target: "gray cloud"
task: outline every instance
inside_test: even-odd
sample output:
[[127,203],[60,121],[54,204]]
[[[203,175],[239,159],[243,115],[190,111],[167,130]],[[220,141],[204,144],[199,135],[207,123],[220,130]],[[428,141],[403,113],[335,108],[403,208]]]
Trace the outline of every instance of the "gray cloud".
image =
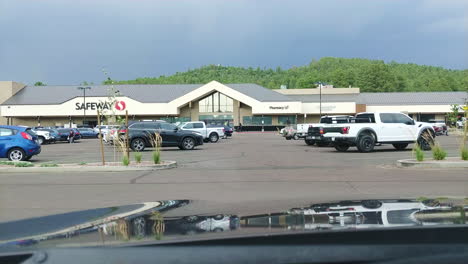
[[115,80],[174,73],[210,63],[228,65],[262,67],[288,66],[308,64],[311,59],[326,56],[360,57],[437,65],[453,68],[467,68],[467,1],[426,1],[422,0],[350,1],[341,0],[315,1],[252,1],[248,0],[228,1],[156,1],[144,0],[134,1],[112,0],[90,1],[56,0],[0,1],[0,80],[16,80],[30,83],[39,80],[55,84],[67,84],[88,81],[100,82],[105,78],[100,69],[107,68]]

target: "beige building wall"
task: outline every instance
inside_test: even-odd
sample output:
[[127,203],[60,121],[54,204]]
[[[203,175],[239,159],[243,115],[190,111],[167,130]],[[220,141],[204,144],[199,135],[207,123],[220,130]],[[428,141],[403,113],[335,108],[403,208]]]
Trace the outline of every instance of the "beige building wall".
[[[19,91],[25,87],[25,85],[21,83],[10,81],[0,81],[0,104],[4,102],[10,98],[14,95]],[[7,118],[2,115],[1,108],[0,109],[0,125],[7,125]]]
[[192,109],[190,108],[190,104],[188,104],[180,108],[180,112],[179,117],[190,117],[191,119],[191,115]]
[[[243,104],[242,103],[240,109],[239,107],[240,118],[240,122],[243,123],[243,117],[246,116],[252,116],[252,108],[250,106]],[[239,125],[239,122],[238,122],[234,124],[237,125]]]

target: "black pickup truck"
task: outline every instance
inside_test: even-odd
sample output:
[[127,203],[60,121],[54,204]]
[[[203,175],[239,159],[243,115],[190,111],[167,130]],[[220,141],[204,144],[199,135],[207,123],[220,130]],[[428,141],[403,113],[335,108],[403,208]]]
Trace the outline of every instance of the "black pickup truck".
[[305,138],[305,143],[308,145],[313,145],[315,144],[320,147],[327,146],[331,143],[322,136],[323,132],[323,128],[319,125],[322,124],[332,124],[345,123],[349,123],[352,117],[353,116],[325,116],[320,119],[320,123],[316,126],[309,126],[307,134]]

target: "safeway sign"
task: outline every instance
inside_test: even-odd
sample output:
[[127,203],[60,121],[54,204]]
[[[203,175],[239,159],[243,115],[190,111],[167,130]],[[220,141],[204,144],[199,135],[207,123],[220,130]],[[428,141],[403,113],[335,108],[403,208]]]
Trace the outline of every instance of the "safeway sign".
[[126,109],[126,105],[125,101],[117,101],[115,104],[115,109],[121,111],[125,110]]

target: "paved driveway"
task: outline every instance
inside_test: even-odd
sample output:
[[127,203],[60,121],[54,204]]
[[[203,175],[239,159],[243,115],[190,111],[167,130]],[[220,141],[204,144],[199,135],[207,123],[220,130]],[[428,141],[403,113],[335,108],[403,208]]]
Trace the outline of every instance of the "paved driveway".
[[[397,151],[391,146],[378,147],[374,153],[360,153],[352,149],[344,153],[337,152],[332,148],[307,147],[302,140],[288,141],[273,133],[257,134],[239,134],[215,144],[208,143],[192,151],[182,151],[177,148],[166,148],[162,150],[162,159],[179,161],[179,168],[170,170],[126,173],[29,173],[17,174],[13,173],[0,175],[0,221],[99,207],[168,199],[196,199],[199,209],[206,213],[228,211],[234,211],[240,214],[261,212],[265,210],[279,210],[329,200],[372,198],[406,198],[424,196],[468,196],[468,178],[464,169],[426,169],[398,168],[394,166],[396,160],[413,156],[411,150]],[[33,162],[94,162],[100,160],[98,139],[88,139],[75,144],[62,143],[43,146],[43,151]],[[458,154],[458,137],[437,137],[442,146],[453,156]],[[106,146],[106,159],[110,161],[119,160],[120,154],[110,146]],[[203,207],[206,200],[216,201],[220,206]],[[143,159],[150,160],[151,151],[144,151]]]

